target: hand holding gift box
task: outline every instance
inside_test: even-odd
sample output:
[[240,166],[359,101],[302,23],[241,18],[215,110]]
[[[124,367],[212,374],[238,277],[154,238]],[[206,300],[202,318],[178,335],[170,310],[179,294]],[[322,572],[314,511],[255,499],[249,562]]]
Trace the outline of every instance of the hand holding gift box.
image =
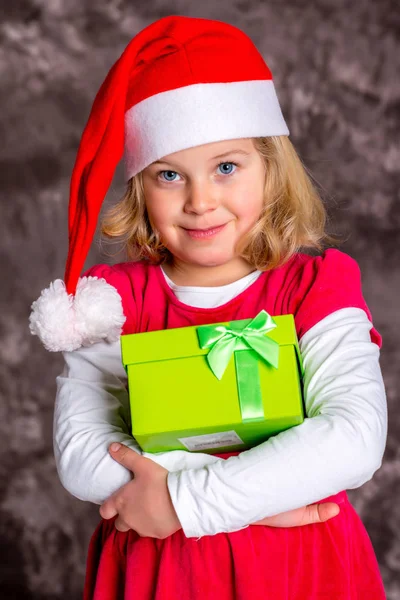
[[161,452],[180,449],[212,453],[247,449],[260,443],[277,433],[302,422],[304,418],[301,384],[302,366],[293,316],[287,315],[272,317],[264,310],[252,319],[126,335],[121,338],[123,362],[128,375],[132,426],[132,433],[143,450],[149,452]]

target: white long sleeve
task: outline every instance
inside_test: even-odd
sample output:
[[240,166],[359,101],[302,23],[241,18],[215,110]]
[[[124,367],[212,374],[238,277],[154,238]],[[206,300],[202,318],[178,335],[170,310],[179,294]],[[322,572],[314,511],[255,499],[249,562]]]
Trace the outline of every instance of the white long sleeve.
[[129,401],[126,386],[126,374],[122,365],[120,341],[112,344],[101,342],[89,347],[64,354],[65,364],[64,373],[57,378],[57,391],[54,416],[53,436],[56,465],[61,483],[73,495],[80,499],[100,504],[119,488],[130,481],[131,475],[129,471],[111,458],[107,449],[112,441],[123,443],[144,456],[153,460],[170,471],[201,467],[223,460],[215,456],[181,450],[152,454],[142,451],[130,433]]
[[239,530],[260,519],[313,503],[346,489],[357,488],[369,480],[381,464],[387,437],[387,411],[385,390],[379,363],[379,347],[370,341],[371,324],[363,310],[356,308],[346,308],[337,311],[320,321],[300,339],[300,348],[305,368],[304,391],[307,417],[303,423],[273,437],[256,447],[243,452],[239,455],[201,468],[168,473],[168,485],[172,500],[186,536],[195,537]]

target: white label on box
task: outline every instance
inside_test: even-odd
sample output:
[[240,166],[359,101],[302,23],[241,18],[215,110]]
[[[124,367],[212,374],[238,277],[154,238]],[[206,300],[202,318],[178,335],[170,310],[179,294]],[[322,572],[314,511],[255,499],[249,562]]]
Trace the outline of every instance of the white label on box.
[[194,436],[183,438],[178,438],[178,441],[182,443],[187,449],[191,451],[207,449],[219,447],[224,447],[241,444],[243,445],[244,443],[234,430],[224,432]]

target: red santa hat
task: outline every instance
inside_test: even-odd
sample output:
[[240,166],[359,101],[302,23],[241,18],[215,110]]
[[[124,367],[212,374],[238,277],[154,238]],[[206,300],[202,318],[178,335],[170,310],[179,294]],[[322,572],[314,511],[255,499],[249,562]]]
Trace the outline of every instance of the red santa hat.
[[[111,69],[97,94],[80,143],[71,179],[69,207],[69,248],[64,280],[55,280],[33,304],[30,325],[31,332],[40,337],[48,351],[72,350],[99,340],[116,341],[121,332],[124,319],[121,300],[116,290],[102,279],[80,277],[95,231],[101,207],[118,163],[123,155],[127,180],[155,161],[171,153],[198,145],[230,139],[290,134],[280,108],[270,70],[251,40],[238,28],[219,21],[178,16],[169,16],[156,21],[137,34]],[[93,299],[98,307],[94,314]]]

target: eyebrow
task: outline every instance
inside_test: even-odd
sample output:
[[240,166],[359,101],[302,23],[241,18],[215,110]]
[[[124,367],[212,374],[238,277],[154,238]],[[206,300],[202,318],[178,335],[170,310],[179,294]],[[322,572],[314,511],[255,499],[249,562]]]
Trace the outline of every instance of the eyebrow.
[[[250,154],[249,152],[239,149],[233,149],[225,152],[219,155],[213,157],[209,159],[209,163],[213,160],[220,159],[228,155],[236,154],[240,154],[244,156],[249,156]],[[161,160],[157,160],[152,163],[153,165],[170,163],[171,165],[173,161]]]

